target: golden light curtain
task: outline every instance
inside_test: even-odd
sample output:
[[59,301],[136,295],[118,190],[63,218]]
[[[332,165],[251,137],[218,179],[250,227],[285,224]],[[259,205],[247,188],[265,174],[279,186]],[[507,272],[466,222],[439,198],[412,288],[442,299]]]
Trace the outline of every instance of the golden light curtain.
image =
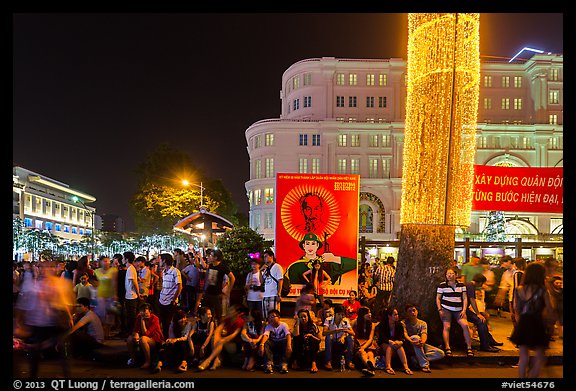
[[475,151],[475,139],[479,92],[480,65],[479,42],[479,14],[417,13],[408,15],[407,94],[401,212],[401,224],[439,224],[469,227],[471,210]]

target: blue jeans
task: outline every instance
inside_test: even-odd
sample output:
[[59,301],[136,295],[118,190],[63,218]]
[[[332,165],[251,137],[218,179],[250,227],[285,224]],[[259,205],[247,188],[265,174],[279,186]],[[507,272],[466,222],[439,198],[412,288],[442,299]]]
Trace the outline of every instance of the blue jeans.
[[477,314],[467,308],[466,314],[467,320],[475,325],[477,329],[480,342],[480,348],[483,349],[488,348],[496,342],[491,334],[488,329],[487,321],[481,321]]
[[333,335],[327,335],[325,339],[325,363],[331,362],[333,358],[332,355],[333,349],[343,353],[345,349],[344,357],[345,355],[346,365],[352,361],[354,350],[354,341],[351,335],[347,335],[345,338],[345,344],[341,344],[337,339],[333,339]]
[[428,344],[423,344],[425,345],[419,347],[415,346],[410,343],[412,346],[418,365],[422,368],[429,365],[431,361],[435,361],[444,358],[445,355],[443,351],[440,349]]

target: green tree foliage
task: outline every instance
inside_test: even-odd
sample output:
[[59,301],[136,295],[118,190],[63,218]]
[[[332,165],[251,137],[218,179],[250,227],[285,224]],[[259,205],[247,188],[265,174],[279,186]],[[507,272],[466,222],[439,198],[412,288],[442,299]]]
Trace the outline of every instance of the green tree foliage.
[[242,226],[235,227],[221,236],[216,243],[216,247],[222,250],[227,264],[235,275],[238,281],[244,281],[237,278],[244,276],[250,271],[249,258],[249,254],[258,252],[262,253],[267,244],[262,235],[248,227]]
[[[239,221],[236,216],[237,208],[230,193],[219,179],[207,178],[194,162],[188,153],[179,150],[167,144],[163,143],[150,153],[137,168],[137,189],[131,200],[131,208],[138,232],[152,234],[170,234],[173,226],[181,219],[198,211],[202,204],[208,211],[220,215],[235,224]],[[189,180],[194,185],[184,186],[182,180]],[[204,192],[200,188],[199,183],[203,184]]]

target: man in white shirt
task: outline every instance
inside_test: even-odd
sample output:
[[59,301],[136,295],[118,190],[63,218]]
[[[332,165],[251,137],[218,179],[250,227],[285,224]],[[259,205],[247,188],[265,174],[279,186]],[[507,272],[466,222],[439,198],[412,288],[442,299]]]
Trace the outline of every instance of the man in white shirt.
[[138,307],[141,299],[138,286],[138,278],[137,271],[134,265],[135,261],[135,253],[128,251],[123,253],[123,257],[126,264],[127,265],[125,281],[125,303],[126,325],[128,332],[131,332],[134,326],[138,311]]
[[263,302],[262,306],[264,319],[267,319],[270,311],[274,309],[280,312],[281,294],[284,271],[280,265],[276,263],[274,253],[270,250],[266,250],[263,255],[265,268],[263,268],[262,273],[264,281],[265,290],[263,294]]

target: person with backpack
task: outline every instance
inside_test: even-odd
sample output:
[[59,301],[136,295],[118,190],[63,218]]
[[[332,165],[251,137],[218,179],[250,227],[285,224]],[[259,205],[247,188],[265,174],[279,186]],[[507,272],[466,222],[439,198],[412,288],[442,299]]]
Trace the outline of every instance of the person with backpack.
[[277,263],[273,251],[269,249],[263,252],[264,262],[263,276],[265,289],[263,293],[262,305],[263,315],[266,320],[270,311],[274,309],[280,312],[280,304],[282,300],[281,295],[284,276],[283,268]]

